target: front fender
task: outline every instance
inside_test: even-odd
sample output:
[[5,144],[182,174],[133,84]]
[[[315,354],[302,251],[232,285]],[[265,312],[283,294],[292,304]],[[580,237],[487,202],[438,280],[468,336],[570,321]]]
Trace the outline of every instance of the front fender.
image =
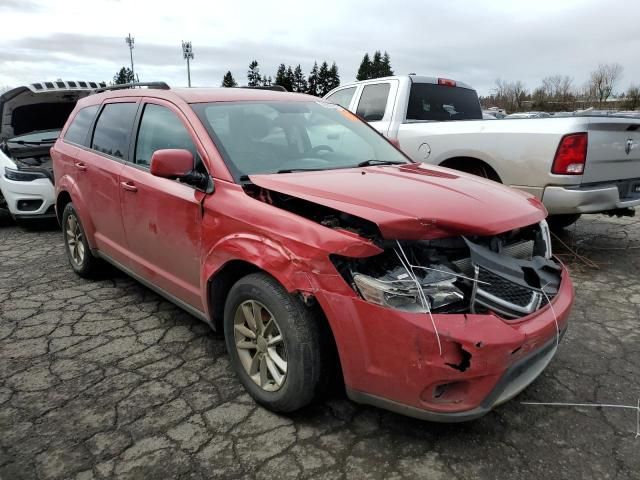
[[207,286],[210,279],[224,267],[228,262],[240,260],[253,265],[270,274],[290,292],[299,291],[313,293],[314,288],[307,273],[307,264],[283,245],[265,237],[248,233],[232,234],[222,238],[207,252],[201,275],[201,285],[205,286],[202,293],[204,306],[208,304],[208,290]]
[[[73,178],[68,175],[64,175],[56,182],[56,211],[58,207],[58,201],[62,193],[65,192],[69,194],[75,209],[79,216],[88,242],[90,247],[93,249],[95,248],[95,228],[87,203]],[[59,212],[61,216],[63,212]]]

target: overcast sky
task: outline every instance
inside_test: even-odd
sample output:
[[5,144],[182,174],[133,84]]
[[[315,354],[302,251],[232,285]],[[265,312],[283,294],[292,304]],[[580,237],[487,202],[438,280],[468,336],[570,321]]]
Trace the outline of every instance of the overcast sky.
[[165,2],[157,0],[0,0],[0,87],[54,79],[110,81],[120,67],[129,65],[129,53],[124,38],[130,31],[135,38],[134,63],[141,81],[164,80],[173,85],[186,85],[186,69],[181,50],[181,40],[193,41],[192,83],[196,86],[219,86],[224,72],[230,69],[238,82],[245,85],[247,65],[257,58],[262,73],[274,76],[278,63],[301,64],[306,75],[315,61],[337,62],[342,82],[352,81],[365,51],[388,50],[394,72],[442,76],[470,83],[484,95],[491,90],[497,78],[522,81],[532,90],[545,75],[568,74],[581,86],[598,63],[620,62],[625,71],[615,91],[625,90],[630,83],[640,83],[640,1],[622,0],[430,1],[326,0],[322,1],[186,0]]

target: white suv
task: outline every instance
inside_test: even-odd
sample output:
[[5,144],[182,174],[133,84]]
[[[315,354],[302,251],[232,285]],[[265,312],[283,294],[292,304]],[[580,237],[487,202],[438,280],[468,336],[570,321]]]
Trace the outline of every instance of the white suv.
[[53,82],[43,82],[15,88],[4,93],[0,97],[0,216],[8,214],[17,219],[55,217],[54,206],[54,193],[52,164],[49,152],[77,101],[97,88],[105,87],[104,83],[77,81],[57,81]]

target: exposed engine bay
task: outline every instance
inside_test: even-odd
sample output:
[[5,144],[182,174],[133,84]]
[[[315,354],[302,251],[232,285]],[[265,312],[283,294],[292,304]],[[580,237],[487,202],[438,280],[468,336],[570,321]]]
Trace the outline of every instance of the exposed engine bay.
[[[36,172],[42,174],[48,178],[53,182],[53,166],[50,154],[50,149],[55,139],[54,137],[52,141],[36,142],[32,144],[26,143],[19,143],[11,140],[6,140],[0,143],[0,150],[15,163],[18,170],[29,172]],[[56,131],[56,136],[60,132]]]
[[365,300],[393,308],[413,312],[452,313],[482,313],[493,312],[506,319],[516,319],[527,315],[546,305],[559,291],[561,266],[551,258],[548,227],[542,223],[490,237],[458,238],[404,242],[386,242],[385,252],[374,257],[357,259],[333,256],[332,260],[343,276]]

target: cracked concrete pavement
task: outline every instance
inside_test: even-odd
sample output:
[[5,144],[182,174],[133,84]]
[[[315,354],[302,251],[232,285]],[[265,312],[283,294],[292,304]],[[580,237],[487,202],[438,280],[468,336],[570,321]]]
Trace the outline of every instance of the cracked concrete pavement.
[[581,220],[561,238],[584,259],[569,252],[556,240],[557,250],[570,267],[578,293],[568,333],[550,367],[522,395],[479,420],[464,424],[443,425],[423,422],[351,403],[341,394],[290,416],[278,416],[254,405],[230,370],[223,340],[203,324],[118,271],[101,281],[85,281],[73,274],[64,255],[61,233],[53,228],[33,230],[14,226],[0,227],[0,475],[1,479],[184,478],[275,478],[359,479],[576,478],[623,479],[640,478],[640,438],[635,438],[636,420],[633,410],[526,406],[521,401],[635,404],[640,395],[640,282],[640,220],[596,216]]

